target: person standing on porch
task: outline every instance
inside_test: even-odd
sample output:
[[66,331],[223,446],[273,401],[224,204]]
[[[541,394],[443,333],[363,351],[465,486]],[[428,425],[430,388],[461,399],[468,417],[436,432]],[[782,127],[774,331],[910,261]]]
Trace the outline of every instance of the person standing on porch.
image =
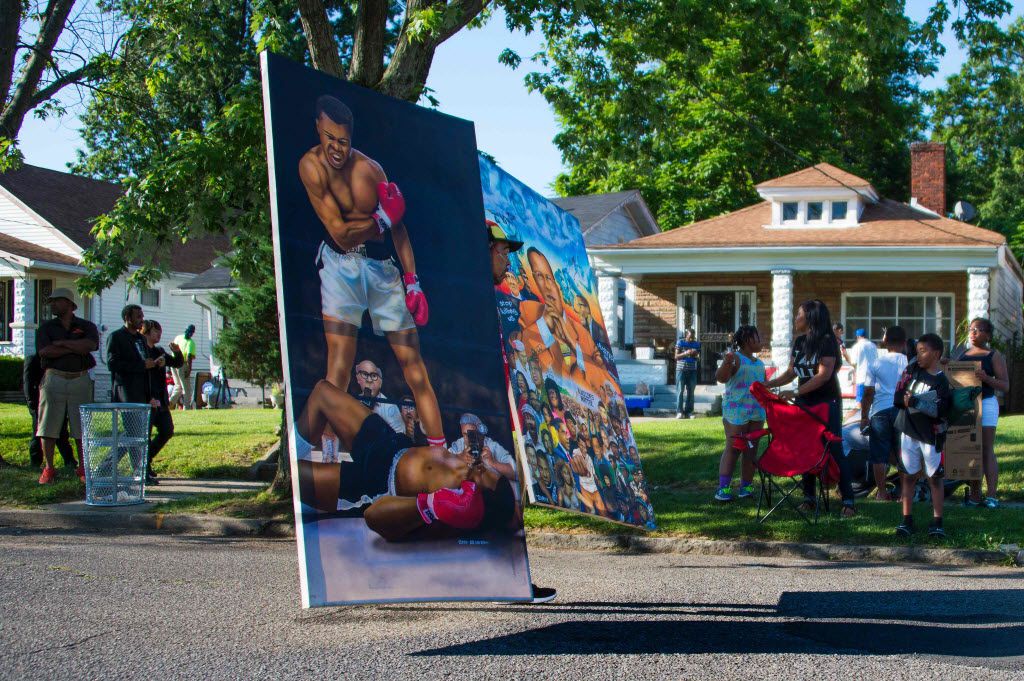
[[189,324],[183,333],[175,338],[173,343],[180,348],[184,358],[184,362],[181,367],[176,368],[172,367],[172,374],[174,382],[174,387],[169,399],[169,408],[174,409],[180,400],[184,409],[194,409],[194,398],[191,379],[192,363],[196,356],[196,344],[192,338],[196,329],[193,324]]
[[677,391],[677,419],[692,418],[694,409],[694,393],[698,375],[698,364],[701,345],[695,338],[695,333],[693,329],[686,329],[683,338],[677,341],[674,356],[677,363],[676,377]]
[[[838,436],[842,431],[841,393],[837,375],[841,364],[839,342],[826,304],[819,299],[802,302],[794,314],[794,330],[798,334],[793,343],[789,368],[766,383],[769,388],[782,387],[797,378],[799,387],[794,391],[783,391],[780,396],[801,405],[810,406],[824,403],[828,405],[828,430]],[[841,513],[843,517],[850,517],[856,514],[849,462],[843,453],[841,441],[829,443],[830,451],[838,466],[840,473],[839,486],[843,507]],[[815,475],[803,475],[804,498],[803,510],[813,510],[817,502],[815,491]]]

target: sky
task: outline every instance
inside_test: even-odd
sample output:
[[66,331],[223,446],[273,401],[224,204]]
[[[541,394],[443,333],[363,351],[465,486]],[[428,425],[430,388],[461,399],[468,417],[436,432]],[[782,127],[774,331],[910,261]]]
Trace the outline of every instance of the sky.
[[[501,167],[544,196],[553,196],[552,182],[563,169],[560,153],[552,141],[558,130],[556,116],[540,94],[527,92],[523,79],[533,69],[528,57],[542,48],[540,33],[509,32],[505,27],[503,14],[498,13],[487,25],[479,29],[461,31],[440,46],[436,52],[427,85],[432,88],[443,112],[475,122],[478,147],[495,157]],[[61,119],[41,121],[30,116],[21,131],[20,144],[27,163],[63,171],[75,158],[75,150],[80,146],[79,123],[73,112]],[[937,75],[922,82],[923,89],[933,89],[958,70],[964,59],[964,53],[949,32],[943,36],[948,51],[940,61]],[[907,13],[914,21],[922,21],[933,0],[907,0]],[[506,47],[518,51],[524,62],[515,71],[499,63],[498,56]],[[1014,0],[1014,18],[1024,12],[1024,0]]]

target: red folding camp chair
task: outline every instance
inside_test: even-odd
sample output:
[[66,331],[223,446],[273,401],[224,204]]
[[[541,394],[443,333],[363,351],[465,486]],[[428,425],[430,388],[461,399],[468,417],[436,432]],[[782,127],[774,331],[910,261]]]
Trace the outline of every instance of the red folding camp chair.
[[[755,382],[749,390],[766,411],[767,428],[733,437],[733,446],[739,451],[749,448],[756,450],[760,439],[767,436],[770,442],[765,450],[755,461],[761,483],[757,514],[758,522],[763,522],[784,503],[788,503],[806,522],[812,522],[791,495],[803,488],[798,477],[809,473],[816,477],[814,520],[817,521],[819,509],[823,508],[827,511],[828,498],[827,489],[838,480],[838,466],[830,453],[830,443],[841,442],[841,435],[828,431],[828,404],[809,406],[798,405],[782,399],[760,382]],[[791,485],[785,490],[774,478],[789,478]],[[775,492],[782,496],[773,504]],[[769,509],[762,516],[762,508]]]

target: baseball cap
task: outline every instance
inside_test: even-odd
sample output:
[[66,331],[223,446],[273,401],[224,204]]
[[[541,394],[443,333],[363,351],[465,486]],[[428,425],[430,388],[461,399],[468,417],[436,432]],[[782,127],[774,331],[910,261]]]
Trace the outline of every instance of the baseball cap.
[[506,241],[509,245],[509,252],[515,252],[521,249],[524,245],[522,241],[516,240],[510,236],[508,231],[491,211],[485,211],[485,224],[487,228],[489,242],[500,241]]
[[866,332],[864,328],[859,328],[855,330],[855,336],[860,337],[864,337],[866,336]]
[[46,303],[56,299],[63,298],[71,302],[73,309],[78,309],[78,304],[75,295],[70,289],[62,287],[53,290],[46,300]]

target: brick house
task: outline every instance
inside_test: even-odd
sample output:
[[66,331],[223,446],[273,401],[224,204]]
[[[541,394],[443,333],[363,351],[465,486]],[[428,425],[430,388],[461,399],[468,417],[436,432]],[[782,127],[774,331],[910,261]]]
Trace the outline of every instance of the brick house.
[[[620,325],[612,295],[602,296],[602,309],[607,325],[623,355],[632,345],[642,366],[623,365],[632,376],[656,384],[670,383],[671,364],[667,350],[683,328],[694,328],[703,344],[701,383],[712,383],[717,356],[725,347],[729,332],[742,323],[756,323],[765,342],[765,360],[785,366],[793,336],[792,316],[795,305],[808,298],[822,298],[835,319],[843,322],[850,342],[856,328],[864,327],[872,340],[879,341],[885,326],[899,323],[914,337],[932,330],[952,344],[958,324],[977,316],[991,317],[999,339],[1020,339],[1024,274],[1002,235],[946,216],[945,151],[941,143],[912,144],[912,199],[910,205],[881,197],[868,181],[824,163],[756,185],[762,201],[731,213],[617,245],[594,246],[588,250],[599,276],[599,290],[611,293],[625,280],[626,300]],[[647,359],[652,345],[658,348],[653,359]]]

